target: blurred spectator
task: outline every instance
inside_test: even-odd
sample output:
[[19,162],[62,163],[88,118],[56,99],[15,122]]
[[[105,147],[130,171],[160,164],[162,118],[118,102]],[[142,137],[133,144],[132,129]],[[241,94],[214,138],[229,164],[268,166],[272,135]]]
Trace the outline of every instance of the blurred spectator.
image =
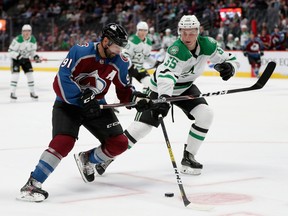
[[245,24],[241,25],[241,27],[240,42],[241,48],[244,49],[244,47],[246,44],[249,38],[249,34],[247,25],[246,26]]
[[55,45],[59,48],[56,50],[66,50],[70,48],[69,41],[69,35],[65,32],[67,31],[62,30],[61,31],[57,39],[57,44]]
[[264,50],[269,50],[271,46],[271,36],[267,33],[267,29],[265,28],[264,27],[261,31],[260,37],[259,37],[263,44],[264,48]]
[[209,31],[207,30],[205,30],[204,26],[201,25],[199,29],[199,35],[202,36],[209,36]]
[[284,44],[285,36],[284,32],[282,32],[279,30],[279,26],[277,25],[275,25],[274,30],[274,32],[272,32],[271,37],[271,49],[274,50],[284,50],[286,49]]
[[218,46],[222,48],[224,51],[225,47],[224,39],[222,35],[223,34],[218,34],[216,37],[216,41]]
[[235,49],[237,50],[241,50],[241,46],[239,37],[235,37],[234,41],[235,43]]
[[0,15],[1,19],[7,19],[8,17],[7,12],[6,14],[6,10],[5,12],[2,5],[0,5]]
[[236,50],[236,44],[235,43],[233,34],[230,33],[229,35],[228,33],[226,45],[225,46],[226,50]]
[[213,31],[212,29],[210,36],[211,34],[211,37],[216,38],[217,36],[217,35],[221,34],[223,38],[226,38],[228,34],[228,28],[222,20],[219,24],[220,24],[219,28],[214,29],[213,27]]

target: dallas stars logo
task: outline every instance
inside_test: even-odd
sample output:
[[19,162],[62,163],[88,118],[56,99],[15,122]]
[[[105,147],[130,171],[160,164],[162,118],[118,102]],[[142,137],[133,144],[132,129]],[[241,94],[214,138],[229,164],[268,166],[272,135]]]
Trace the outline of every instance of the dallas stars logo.
[[179,52],[179,48],[177,46],[173,46],[169,49],[169,53],[173,55],[177,54]]

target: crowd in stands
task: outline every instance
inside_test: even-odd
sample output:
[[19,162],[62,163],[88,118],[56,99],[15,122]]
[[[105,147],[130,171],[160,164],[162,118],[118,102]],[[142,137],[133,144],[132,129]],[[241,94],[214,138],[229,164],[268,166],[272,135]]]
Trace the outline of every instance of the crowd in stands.
[[[100,0],[96,1],[90,0],[29,0],[5,0],[0,2],[0,9],[1,19],[7,19],[7,31],[1,33],[1,41],[5,41],[4,47],[5,50],[13,38],[20,33],[22,25],[27,23],[31,25],[33,29],[33,35],[37,38],[39,51],[54,51],[67,50],[76,43],[83,43],[87,41],[97,41],[101,35],[100,31],[104,25],[110,22],[115,22],[124,26],[129,34],[133,34],[136,29],[136,25],[139,21],[143,20],[147,22],[150,29],[160,36],[161,42],[165,35],[165,30],[169,29],[172,35],[177,36],[177,24],[180,17],[184,14],[193,14],[197,16],[201,23],[201,35],[208,35],[216,39],[223,49],[241,50],[249,36],[251,31],[261,39],[265,38],[264,44],[266,50],[284,50],[288,49],[288,0],[211,0],[213,1],[199,0],[186,1],[180,0],[148,0],[144,1],[128,0]],[[220,9],[227,7],[239,7],[243,10],[240,17],[237,13],[232,16],[228,14],[224,19],[220,15]]]

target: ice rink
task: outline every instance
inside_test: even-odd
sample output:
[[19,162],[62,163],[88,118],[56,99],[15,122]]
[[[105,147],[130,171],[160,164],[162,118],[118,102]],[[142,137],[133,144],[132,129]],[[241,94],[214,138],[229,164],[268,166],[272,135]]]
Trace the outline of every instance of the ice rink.
[[[15,199],[20,189],[25,183],[51,139],[51,113],[55,95],[51,87],[55,73],[35,72],[36,89],[39,99],[36,103],[30,99],[25,77],[22,72],[17,93],[18,101],[11,104],[9,96],[10,72],[0,71],[0,105],[1,133],[0,156],[1,160],[0,209],[0,216],[16,216],[20,215],[39,216],[83,216],[87,215],[104,216],[174,216],[200,216],[204,215],[215,216],[288,216],[288,79],[270,79],[265,87],[260,90],[206,98],[214,111],[215,117],[209,133],[196,158],[205,166],[201,176],[180,175],[188,198],[194,204],[214,207],[209,211],[200,211],[184,207],[162,131],[160,127],[154,130],[132,148],[117,158],[104,175],[97,177],[94,183],[84,183],[73,159],[73,154],[99,145],[98,141],[87,132],[85,128],[81,129],[79,139],[71,152],[61,163],[43,185],[43,189],[49,191],[49,198],[41,203],[20,202]],[[175,123],[172,122],[170,113],[164,118],[175,159],[179,169],[184,144],[191,124],[180,110],[174,107]],[[200,77],[196,82],[203,92],[222,90],[234,88],[248,87],[256,82],[256,78],[233,78],[225,83],[220,77]],[[133,121],[135,112],[122,107],[118,116],[124,129]],[[109,94],[107,100],[114,103],[114,94]],[[168,191],[176,195],[170,198],[163,196]]]

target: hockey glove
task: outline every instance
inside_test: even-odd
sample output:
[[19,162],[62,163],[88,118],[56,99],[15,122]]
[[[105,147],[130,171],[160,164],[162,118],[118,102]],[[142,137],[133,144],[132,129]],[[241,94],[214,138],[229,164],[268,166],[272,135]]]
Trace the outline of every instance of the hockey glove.
[[141,83],[141,81],[144,77],[149,76],[148,72],[144,69],[141,69],[139,72],[138,70],[133,64],[128,71],[129,76],[132,80],[132,76],[133,77],[138,81]]
[[37,63],[41,63],[41,60],[39,56],[37,55],[34,56],[34,61]]
[[133,107],[139,112],[141,112],[151,109],[152,103],[152,102],[149,97],[149,96],[145,94],[138,91],[134,91],[132,94],[132,97],[131,102],[135,102],[137,104]]
[[231,63],[225,62],[221,63],[215,64],[214,69],[218,71],[219,72],[221,77],[222,77],[222,80],[226,81],[232,77],[235,73],[235,70]]
[[80,98],[83,108],[83,116],[85,116],[87,118],[95,118],[100,116],[101,112],[101,110],[97,100],[95,97],[95,94],[91,89],[87,88],[82,94],[81,98]]
[[[170,108],[170,104],[167,102],[162,102],[160,103],[154,103],[152,107],[152,116],[156,119],[158,119],[158,116],[161,114],[164,118],[168,113]],[[166,95],[161,95],[159,98],[160,99],[167,98],[170,96]]]

